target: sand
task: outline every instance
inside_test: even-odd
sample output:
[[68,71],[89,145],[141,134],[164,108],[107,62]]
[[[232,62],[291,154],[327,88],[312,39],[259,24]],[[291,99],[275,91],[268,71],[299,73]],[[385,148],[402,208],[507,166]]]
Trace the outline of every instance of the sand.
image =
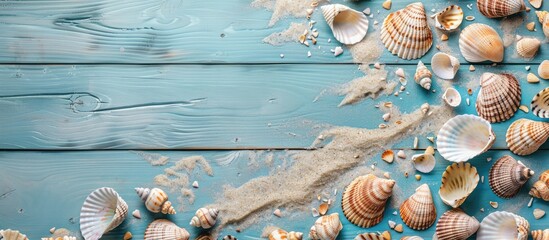
[[140,151],[129,151],[138,155],[148,162],[153,166],[161,166],[166,165],[169,161],[169,157],[163,156],[159,154],[155,153],[151,153]]
[[387,95],[393,93],[394,89],[398,84],[395,82],[387,82],[387,71],[383,69],[377,69],[373,68],[367,70],[366,76],[355,79],[348,83],[342,86],[337,92],[341,95],[345,95],[345,97],[338,106],[341,107],[346,105],[355,104],[361,101],[366,98],[370,98],[375,99],[382,94],[386,94]]
[[[298,17],[306,17],[306,10],[311,8],[311,2],[313,1],[307,0],[254,0],[251,4],[252,7],[261,8],[266,8],[267,10],[274,11],[268,24],[269,27],[274,26],[277,22],[285,17],[289,16]],[[327,0],[316,0],[321,4],[327,2]]]
[[358,63],[366,64],[370,64],[376,62],[380,57],[385,49],[383,45],[379,39],[379,31],[374,31],[372,32],[368,32],[365,38],[360,42],[356,44],[347,46],[349,49],[353,57],[353,62]]
[[303,34],[305,30],[309,29],[305,23],[295,23],[293,22],[287,29],[281,32],[272,33],[272,34],[268,36],[263,39],[263,42],[276,46],[278,46],[288,42],[298,42],[298,40],[299,36]]
[[522,26],[525,20],[525,14],[524,16],[520,15],[511,15],[513,16],[506,17],[502,19],[500,24],[500,28],[503,32],[502,38],[504,46],[508,47],[515,42],[516,35],[516,31],[518,27]]

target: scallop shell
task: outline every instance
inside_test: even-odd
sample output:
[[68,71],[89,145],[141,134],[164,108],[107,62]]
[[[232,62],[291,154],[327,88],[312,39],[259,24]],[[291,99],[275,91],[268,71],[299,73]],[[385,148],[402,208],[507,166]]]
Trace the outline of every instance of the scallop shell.
[[123,222],[128,213],[128,206],[125,202],[114,189],[105,187],[94,190],[85,200],[81,209],[80,216],[80,230],[85,240],[99,240],[103,234],[115,228]]
[[144,240],[189,240],[190,236],[189,232],[183,228],[178,227],[177,225],[170,221],[165,219],[157,219],[148,225],[144,236]]
[[435,75],[443,79],[445,79],[450,80],[454,78],[458,70],[459,70],[460,64],[458,59],[448,54],[440,52],[439,52],[435,54],[434,54],[431,60],[432,68]]
[[512,152],[518,155],[528,155],[533,153],[538,150],[541,145],[549,138],[549,123],[543,122],[539,122],[527,119],[519,119],[511,124],[507,131],[506,135],[506,139],[507,145]]
[[437,138],[437,145],[439,153],[448,161],[457,162],[461,162],[466,161],[488,150],[492,146],[495,141],[496,137],[489,122],[477,116],[465,114],[467,115],[458,115],[447,121],[439,131]]
[[474,23],[464,28],[460,34],[459,43],[459,47],[462,54],[465,59],[470,62],[482,62],[488,60],[495,62],[499,62],[503,61],[504,53],[504,48],[503,41],[495,30],[491,27],[485,24]]
[[533,114],[541,118],[549,118],[549,87],[548,87],[536,94],[531,102],[531,110]]
[[482,74],[480,81],[481,88],[477,97],[476,108],[478,115],[492,123],[495,123],[505,121],[511,118],[519,108],[521,100],[521,89],[520,84],[514,76],[510,74],[496,74],[487,72]]
[[484,218],[477,233],[477,239],[481,240],[527,240],[528,238],[529,224],[527,220],[522,217],[509,212],[501,211],[497,211],[490,214]]
[[474,234],[478,229],[480,225],[479,221],[475,218],[468,215],[460,209],[453,209],[444,213],[440,218],[436,226],[436,238],[439,240],[465,240]]
[[321,7],[322,12],[326,21],[332,30],[334,37],[340,42],[344,44],[354,44],[361,41],[365,37],[367,33],[368,27],[369,22],[367,17],[362,13],[340,4],[329,4]]
[[192,226],[199,227],[206,229],[208,229],[215,225],[217,217],[219,212],[217,209],[209,208],[201,208],[196,211],[195,216],[193,216],[190,222],[191,227]]
[[0,239],[5,240],[28,240],[27,236],[24,234],[23,234],[16,230],[6,229],[8,230],[0,230]]
[[442,182],[439,190],[439,194],[443,202],[448,205],[454,208],[459,207],[474,190],[477,186],[479,181],[479,176],[477,171],[475,167],[472,166],[468,163],[461,162],[457,163],[454,163],[446,168],[446,169],[442,176]]
[[391,240],[391,236],[389,231],[385,231],[382,233],[365,233],[357,235],[354,239],[355,240]]
[[360,176],[353,180],[345,190],[342,197],[342,209],[345,216],[350,222],[361,227],[371,227],[377,224],[382,220],[386,202],[392,194],[392,190],[396,181],[377,177],[372,174],[369,174],[364,176]]
[[533,240],[549,240],[549,229],[544,229],[546,230],[534,230],[531,232]]
[[461,101],[461,96],[457,90],[454,88],[450,87],[446,89],[446,90],[442,97],[442,98],[448,105],[452,107],[456,107],[460,105]]
[[315,223],[310,230],[309,237],[314,240],[335,240],[343,227],[339,219],[339,213],[334,213],[332,214],[323,216],[317,219]]
[[517,53],[521,56],[525,58],[533,58],[537,53],[541,45],[541,41],[535,38],[523,38],[516,43],[516,47]]
[[422,62],[423,61],[419,61],[417,67],[416,72],[414,76],[415,82],[425,89],[430,91],[432,79],[431,81],[432,74],[428,69]]
[[405,8],[389,14],[385,19],[381,31],[381,40],[387,49],[393,54],[395,54],[399,57],[407,60],[421,58],[431,48],[433,41],[433,37],[427,21],[423,5],[420,1],[409,5]]
[[525,10],[527,9],[523,0],[477,0],[477,6],[480,12],[485,16],[491,18],[495,18],[508,16]]
[[533,186],[530,191],[529,194],[534,197],[543,199],[545,201],[549,201],[549,170],[546,170],[540,175],[539,180],[534,183]]
[[463,11],[460,6],[454,5],[450,5],[442,11],[436,14],[435,19],[435,26],[440,29],[449,31],[454,30],[458,28],[462,22],[464,17]]
[[176,212],[168,198],[167,194],[161,189],[157,188],[151,188],[153,189],[145,188],[135,188],[135,191],[145,204],[146,208],[153,213],[157,213],[161,212],[164,214],[176,214]]
[[436,164],[436,160],[434,156],[431,154],[425,153],[423,154],[419,154],[413,155],[411,159],[413,164],[414,168],[420,172],[424,173],[428,173],[432,171],[434,168]]
[[[539,77],[546,80],[549,79],[549,60],[544,60],[538,67],[538,73]],[[548,17],[549,19],[549,15],[548,13]],[[549,24],[549,20],[548,18],[548,22]]]
[[405,200],[400,207],[400,215],[404,223],[411,228],[415,230],[423,230],[428,228],[433,225],[437,217],[436,213],[436,209],[432,199],[431,192],[427,184],[423,184],[417,188],[415,193]]
[[505,198],[510,198],[515,196],[519,192],[521,187],[528,181],[528,179],[534,175],[534,171],[530,169],[525,166],[520,162],[518,162],[513,158],[509,156],[503,156],[494,163],[490,170],[489,175],[489,183],[490,187],[494,193],[500,197]]

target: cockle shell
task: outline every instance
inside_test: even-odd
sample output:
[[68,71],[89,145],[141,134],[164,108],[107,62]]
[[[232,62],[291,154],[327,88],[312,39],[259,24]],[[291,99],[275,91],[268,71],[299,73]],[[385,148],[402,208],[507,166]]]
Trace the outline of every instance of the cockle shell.
[[432,68],[435,75],[443,79],[445,79],[450,80],[454,78],[458,70],[459,70],[460,64],[458,59],[448,54],[440,52],[439,52],[435,54],[434,54],[431,60]]
[[528,179],[534,175],[534,171],[528,168],[510,156],[503,156],[494,163],[490,170],[489,175],[489,183],[490,187],[494,193],[500,197],[505,198],[510,198],[515,196],[519,191],[523,184],[525,184],[528,180]]
[[461,101],[461,96],[457,90],[454,88],[451,87],[447,88],[442,97],[442,98],[448,105],[452,107],[456,107],[460,105]]
[[407,60],[420,58],[431,48],[433,41],[432,33],[427,22],[427,19],[423,5],[420,1],[409,5],[403,9],[390,13],[385,19],[382,26],[380,38],[385,47],[392,53],[403,59]]
[[416,72],[414,76],[415,82],[425,89],[430,91],[432,79],[431,81],[432,74],[428,69],[422,62],[423,61],[419,61],[417,67]]
[[480,81],[480,85],[481,87],[477,97],[476,108],[478,115],[492,123],[495,123],[505,121],[511,118],[519,108],[521,100],[521,88],[517,79],[511,74],[496,74],[487,72],[482,74]]
[[533,240],[549,240],[549,229],[544,229],[546,230],[534,230],[531,232]]
[[354,44],[361,41],[365,37],[367,33],[368,27],[369,22],[367,17],[361,12],[352,9],[346,6],[339,4],[332,4],[328,5],[325,5],[321,7],[322,12],[326,21],[332,30],[334,37],[340,42],[344,44]]
[[468,215],[460,209],[456,208],[457,209],[452,209],[444,213],[440,218],[436,226],[436,236],[438,240],[465,240],[475,233],[478,229],[480,225],[479,221],[475,218]]
[[219,211],[217,209],[209,208],[201,208],[196,211],[195,216],[193,216],[190,222],[191,227],[192,226],[199,227],[206,229],[208,229],[215,225]]
[[531,110],[533,114],[541,118],[549,118],[549,87],[544,89],[535,95],[531,102]]
[[424,154],[419,154],[413,155],[411,159],[413,164],[414,168],[420,172],[427,173],[431,172],[434,168],[436,164],[436,160],[433,154],[427,153],[422,153]]
[[157,188],[151,188],[153,189],[145,188],[135,188],[135,191],[145,204],[147,209],[153,213],[157,213],[161,212],[164,214],[175,214],[176,212],[168,198],[167,194],[161,189]]
[[516,47],[517,53],[521,56],[525,58],[533,58],[537,53],[541,45],[541,41],[535,38],[523,38],[516,43]]
[[354,239],[355,240],[391,240],[391,236],[389,231],[385,231],[382,233],[365,233],[357,235]]
[[435,19],[435,26],[440,29],[449,31],[454,30],[458,28],[462,22],[464,16],[463,11],[460,6],[455,5],[451,5],[447,7],[442,11],[436,14]]
[[23,234],[16,230],[6,229],[8,230],[0,230],[0,239],[3,240],[28,240],[27,236]]
[[528,155],[533,153],[538,150],[541,145],[549,138],[549,123],[545,122],[540,122],[527,119],[519,119],[512,123],[508,129],[506,135],[506,139],[507,145],[512,152],[518,155]]
[[190,236],[189,232],[183,228],[178,227],[177,225],[170,221],[165,219],[157,219],[148,225],[144,236],[144,240],[189,240]]
[[522,217],[509,212],[501,211],[497,211],[490,214],[484,218],[477,233],[477,240],[524,240],[528,239],[529,225],[528,221]]
[[396,181],[377,177],[372,174],[369,174],[364,176],[360,176],[353,180],[345,190],[342,197],[342,209],[345,216],[350,222],[361,227],[371,227],[377,224],[382,220],[386,202],[392,194],[392,190]]
[[503,41],[495,30],[491,27],[485,24],[474,23],[464,28],[460,34],[459,43],[459,47],[462,54],[465,59],[470,62],[482,62],[488,60],[495,62],[499,62],[503,61],[504,53],[504,48]]
[[431,192],[427,184],[423,184],[416,189],[416,192],[403,202],[400,207],[400,215],[404,223],[411,228],[415,230],[423,230],[428,228],[433,225],[437,217],[436,213],[436,209],[432,199]]
[[326,215],[321,217],[316,220],[314,225],[310,229],[309,237],[314,240],[335,240],[343,227],[339,219],[339,213],[332,213],[334,214]]
[[488,150],[492,146],[495,141],[496,137],[489,122],[482,118],[472,115],[465,114],[467,115],[458,115],[447,121],[439,131],[437,138],[437,144],[438,150],[442,157],[449,161],[456,162],[461,162],[466,161]]
[[546,170],[540,175],[539,180],[534,183],[533,186],[530,191],[529,194],[534,197],[543,199],[545,201],[549,201],[549,170]]
[[103,234],[115,228],[123,222],[128,213],[128,206],[125,201],[121,198],[115,190],[107,187],[103,187],[95,190],[86,198],[81,209],[80,216],[80,230],[85,240],[99,240]]
[[458,163],[454,163],[446,168],[446,169],[442,176],[442,182],[439,190],[439,194],[443,202],[451,207],[456,208],[460,206],[473,191],[477,187],[479,180],[479,176],[477,171],[475,167],[468,163],[460,162]]
[[527,9],[523,0],[477,0],[477,6],[480,12],[485,16],[491,18],[495,18],[508,16],[525,10]]
[[[549,79],[549,60],[543,60],[538,67],[538,73],[539,77],[546,80]],[[548,16],[547,14],[548,18],[549,18],[549,13]],[[549,24],[549,21],[548,22]]]

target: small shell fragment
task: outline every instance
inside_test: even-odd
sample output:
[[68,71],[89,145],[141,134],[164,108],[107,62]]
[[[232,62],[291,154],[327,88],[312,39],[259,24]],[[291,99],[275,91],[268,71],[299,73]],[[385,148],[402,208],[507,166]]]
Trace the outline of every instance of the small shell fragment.
[[473,66],[475,65],[470,65],[469,67],[469,71],[472,72],[476,70],[477,69]]
[[338,46],[334,49],[333,54],[334,52],[334,56],[338,56],[342,54],[343,53],[343,49],[339,46]]
[[280,209],[275,209],[273,213],[273,215],[277,216],[278,217],[282,217],[282,214]]
[[442,34],[440,38],[442,42],[443,41],[447,41],[448,40],[448,36],[446,34]]
[[535,29],[535,22],[531,22],[527,24],[526,27],[529,31],[534,31]]
[[389,219],[388,224],[391,229],[394,229],[396,225],[396,222],[395,222],[391,220],[390,221]]
[[530,72],[529,74],[528,72],[527,78],[527,82],[530,83],[539,83],[540,81],[540,80],[535,74]]
[[389,149],[382,153],[382,157],[381,155],[382,160],[383,160],[388,163],[392,163],[394,160],[394,153],[393,151]]
[[395,226],[394,229],[396,232],[402,233],[403,232],[403,228],[402,224],[399,224]]
[[530,112],[529,111],[528,107],[524,105],[520,105],[522,106],[519,106],[519,109],[526,113]]
[[387,10],[390,10],[391,9],[392,1],[390,0],[386,0],[382,5],[383,8]]
[[318,210],[320,215],[325,215],[327,212],[329,208],[329,204],[325,203],[321,203],[319,206]]
[[197,181],[194,181],[192,184],[193,188],[199,188],[199,185]]
[[404,72],[402,68],[398,68],[395,72],[396,75],[402,78],[405,78],[405,76]]
[[398,157],[404,159],[406,158],[406,155],[404,151],[403,150],[399,150],[397,154]]
[[475,17],[473,16],[467,16],[464,18],[468,21],[472,21],[475,20]]
[[497,202],[491,201],[488,203],[495,209],[497,209],[499,204]]
[[545,215],[545,211],[541,209],[537,208],[535,210],[534,208],[533,214],[535,219],[538,220],[544,216]]
[[141,219],[141,215],[140,211],[136,209],[136,211],[135,209],[132,213],[132,216],[138,219]]
[[128,240],[133,238],[133,234],[132,236],[131,231],[130,233],[129,231],[125,233],[123,237],[124,240]]

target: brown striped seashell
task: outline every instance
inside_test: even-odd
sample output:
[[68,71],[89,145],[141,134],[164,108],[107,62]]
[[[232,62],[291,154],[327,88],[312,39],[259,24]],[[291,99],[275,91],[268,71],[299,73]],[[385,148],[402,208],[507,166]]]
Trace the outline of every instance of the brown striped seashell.
[[209,208],[201,208],[196,211],[195,216],[193,216],[190,222],[191,227],[192,226],[199,227],[206,229],[208,229],[215,225],[219,211],[217,209]]
[[7,229],[5,230],[0,230],[0,239],[3,240],[28,240],[27,236],[24,234],[23,234],[16,230]]
[[521,89],[520,84],[514,76],[510,74],[496,74],[487,72],[482,74],[480,81],[480,85],[481,87],[477,97],[476,108],[478,115],[492,123],[495,123],[505,121],[511,118],[519,108],[521,100]]
[[549,240],[549,229],[544,229],[546,230],[535,230],[531,231],[532,236],[533,240]]
[[545,122],[540,122],[527,119],[519,119],[512,123],[508,129],[506,135],[506,139],[507,145],[512,152],[518,155],[528,155],[533,153],[538,150],[541,146],[549,137],[549,123]]
[[391,240],[391,235],[389,231],[385,231],[382,233],[365,233],[357,235],[354,239],[355,240]]
[[449,31],[454,30],[458,28],[462,22],[464,17],[463,11],[460,6],[454,5],[450,5],[442,11],[436,14],[435,19],[435,26],[440,29]]
[[529,225],[528,221],[522,217],[518,215],[509,212],[501,211],[497,211],[490,214],[484,218],[477,233],[477,239],[500,240],[528,240]]
[[421,86],[423,88],[427,90],[430,90],[432,81],[431,79],[432,75],[431,71],[429,71],[427,67],[421,62],[423,61],[419,61],[417,67],[416,72],[414,76],[415,82]]
[[269,238],[269,240],[302,240],[303,233],[299,232],[293,232],[295,231],[288,232],[282,229],[277,229],[270,233]]
[[433,38],[431,30],[427,22],[427,19],[423,5],[420,1],[409,5],[403,9],[390,13],[385,19],[382,26],[380,38],[385,47],[392,53],[403,59],[409,60],[419,58],[426,54],[431,47],[433,42]]
[[468,215],[460,209],[456,208],[457,209],[452,209],[444,213],[440,218],[436,226],[436,238],[439,240],[465,240],[474,234],[478,229],[480,225],[479,221],[475,218]]
[[521,57],[528,58],[533,58],[537,53],[541,45],[541,41],[535,38],[523,38],[516,43],[516,48],[517,52]]
[[288,240],[302,240],[303,236],[303,233],[301,232],[290,231],[288,234]]
[[332,214],[323,216],[317,219],[314,224],[311,228],[309,233],[309,237],[314,240],[335,240],[343,227],[339,219],[339,213],[334,213]]
[[178,227],[177,225],[170,221],[165,219],[157,219],[148,225],[144,235],[144,240],[189,240],[190,236],[189,232],[183,228]]
[[473,191],[478,184],[479,180],[479,176],[477,171],[475,167],[468,163],[460,162],[458,163],[454,163],[446,168],[446,169],[442,176],[442,182],[439,190],[439,194],[443,202],[451,207],[456,208],[460,206]]
[[519,192],[521,187],[534,175],[534,171],[530,169],[523,165],[520,161],[518,162],[510,156],[503,156],[494,163],[490,170],[489,175],[489,183],[490,187],[494,193],[500,197],[505,198],[510,198],[515,196]]
[[161,189],[157,188],[148,189],[150,188],[135,188],[136,193],[142,200],[145,204],[146,208],[153,213],[157,213],[161,212],[164,214],[175,214],[176,212],[168,198],[167,194]]
[[477,6],[480,12],[485,16],[491,18],[495,18],[508,16],[526,10],[525,4],[523,0],[477,0]]
[[499,62],[503,61],[504,53],[504,48],[503,41],[495,30],[491,27],[485,24],[476,23],[468,26],[460,32],[459,43],[459,47],[462,54],[465,59],[470,62],[481,62],[486,61]]
[[549,170],[546,170],[540,175],[539,180],[534,183],[533,186],[530,191],[529,194],[534,197],[539,198],[545,201],[549,201]]
[[344,44],[354,44],[361,41],[365,37],[367,33],[368,27],[369,22],[367,17],[361,12],[352,9],[346,6],[339,4],[322,5],[321,9],[326,21],[332,30],[334,37],[340,42]]
[[344,192],[342,198],[342,209],[345,216],[350,222],[361,227],[371,227],[377,224],[382,220],[387,200],[392,194],[392,190],[395,184],[394,180],[379,178],[371,174],[358,177],[351,182]]
[[423,184],[417,188],[415,193],[405,200],[400,207],[400,215],[404,223],[409,227],[415,230],[423,230],[428,228],[433,225],[437,217],[436,213],[436,209],[431,195],[431,192],[427,184]]
[[533,114],[541,118],[549,118],[549,87],[542,90],[535,95],[531,102],[531,110]]

